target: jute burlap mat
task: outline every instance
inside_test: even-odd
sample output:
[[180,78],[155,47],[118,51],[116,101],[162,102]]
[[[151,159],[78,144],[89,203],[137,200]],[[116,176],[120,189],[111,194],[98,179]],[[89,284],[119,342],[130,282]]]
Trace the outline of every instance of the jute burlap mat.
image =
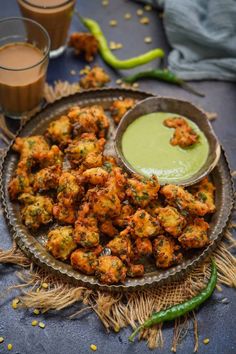
[[[117,332],[129,325],[133,328],[142,323],[151,315],[153,311],[158,311],[183,302],[198,294],[205,286],[210,274],[211,265],[209,258],[189,272],[180,280],[141,291],[122,293],[112,293],[75,286],[35,265],[21,252],[14,242],[10,250],[0,250],[0,264],[17,264],[21,269],[18,273],[19,283],[10,288],[20,288],[22,292],[20,298],[20,305],[26,308],[36,308],[44,311],[55,310],[59,311],[77,302],[81,302],[84,306],[81,310],[73,315],[79,317],[80,313],[86,310],[95,311],[107,330],[113,330]],[[213,254],[217,265],[218,273],[218,282],[217,289],[221,290],[221,284],[236,288],[236,258],[232,253],[236,246],[236,242],[233,238],[231,232],[235,224],[230,223],[221,241]],[[193,327],[195,342],[192,349],[197,352],[198,346],[198,337],[197,316],[194,312],[183,318],[177,319],[173,325],[173,337],[171,350],[175,353],[178,344],[187,333],[189,328]],[[66,82],[57,82],[54,87],[46,85],[45,90],[45,97],[48,102],[52,102],[57,99],[80,90],[79,85]],[[143,330],[140,334],[140,338],[147,340],[149,348],[161,347],[164,340],[161,329],[162,325],[157,325],[149,329]],[[43,283],[48,283],[48,288],[44,290]]]

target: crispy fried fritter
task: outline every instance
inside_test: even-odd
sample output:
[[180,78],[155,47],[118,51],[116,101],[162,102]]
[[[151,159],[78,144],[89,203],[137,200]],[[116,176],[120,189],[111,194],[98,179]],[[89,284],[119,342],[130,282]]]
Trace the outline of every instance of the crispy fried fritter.
[[173,146],[178,145],[183,148],[190,146],[194,144],[198,141],[199,137],[199,135],[190,127],[188,123],[184,118],[178,117],[172,117],[174,118],[169,118],[164,120],[164,125],[171,128],[175,128],[175,131],[173,137],[170,142]]
[[118,256],[122,261],[130,262],[131,250],[131,242],[129,238],[130,237],[118,235],[107,244],[106,247],[111,249],[112,255]]
[[35,192],[40,191],[38,190],[44,191],[57,188],[59,183],[59,179],[62,172],[61,167],[57,165],[52,165],[52,166],[42,169],[35,174],[33,180],[33,189]]
[[78,217],[75,223],[74,238],[75,242],[82,246],[82,247],[89,248],[97,247],[99,244],[100,239],[97,219],[96,218],[92,213],[88,204],[87,203],[82,205],[81,209],[78,213]]
[[72,173],[65,171],[60,175],[59,182],[57,192],[57,199],[67,207],[71,207],[78,199],[82,194],[83,192],[83,187],[81,187],[78,183],[77,179]]
[[124,281],[126,277],[127,270],[124,264],[118,257],[114,256],[108,256],[104,255],[106,256],[100,256],[98,259],[98,265],[96,269],[96,275],[100,281],[101,283],[108,284],[113,284]]
[[83,133],[79,139],[73,140],[66,150],[66,153],[69,160],[73,167],[81,167],[81,166],[85,169],[102,166],[103,162],[103,156],[102,154],[106,140],[102,138],[98,140],[93,133]]
[[195,192],[194,195],[196,199],[197,199],[201,202],[207,205],[208,209],[208,213],[214,213],[216,209],[215,203],[214,200],[214,194],[215,188],[213,184],[213,183],[210,182],[206,176],[204,179],[195,186],[194,187]]
[[54,257],[63,261],[67,260],[72,252],[73,251],[75,250],[77,246],[73,238],[73,228],[70,226],[65,226],[61,227],[58,227],[52,230],[48,233],[48,240],[46,244],[46,247],[48,250]]
[[127,181],[128,189],[127,187],[126,193],[130,200],[133,204],[138,206],[144,208],[150,203],[150,201],[157,199],[160,186],[159,184],[156,176],[153,176],[149,178],[137,175],[134,175],[133,178],[129,178]]
[[183,210],[188,212],[188,213],[200,216],[203,216],[208,213],[208,209],[207,205],[198,200],[194,198],[194,196],[182,187],[170,184],[163,187],[160,191],[160,192],[166,199],[167,203],[171,205],[176,207],[182,211]]
[[128,232],[129,232],[135,237],[139,237],[143,238],[148,237],[152,237],[158,235],[162,230],[159,221],[155,218],[154,218],[148,213],[143,209],[138,209],[135,213],[134,215],[129,218],[128,228]]
[[123,201],[124,200],[126,196],[126,192],[125,190],[127,183],[127,175],[124,173],[122,171],[120,167],[116,167],[114,166],[110,174],[107,182],[107,186],[109,186],[116,191],[116,193],[121,201]]
[[110,107],[111,115],[117,125],[120,121],[127,111],[133,107],[136,101],[130,98],[126,98],[126,99],[114,101]]
[[45,134],[47,138],[49,138],[52,142],[57,144],[61,147],[63,148],[68,145],[71,139],[72,127],[70,120],[66,115],[61,116],[61,117],[50,123],[47,129]]
[[93,133],[100,138],[104,138],[106,135],[110,124],[108,118],[105,113],[103,107],[99,105],[95,105],[88,107],[84,107],[82,108],[78,106],[71,108],[68,114],[68,117],[74,128],[74,133],[77,135],[84,133]]
[[23,160],[30,160],[28,159],[38,160],[38,159],[41,154],[49,151],[49,146],[44,137],[39,135],[37,136],[33,136],[21,138],[22,137],[17,137],[12,147],[14,151],[18,152],[20,155],[20,161]]
[[90,250],[78,249],[74,251],[71,255],[71,264],[73,268],[78,270],[85,274],[90,275],[94,274],[96,270],[98,263],[98,255],[101,251],[102,249],[100,245],[98,248],[94,250]]
[[105,220],[101,222],[99,226],[100,231],[104,234],[110,237],[114,237],[114,236],[118,235],[119,232],[118,231],[114,226],[112,220]]
[[183,253],[179,252],[180,247],[176,244],[173,238],[162,235],[160,235],[154,240],[153,245],[153,252],[156,262],[157,269],[158,268],[167,268],[173,265],[180,263],[182,259],[182,254]]
[[54,216],[59,222],[67,224],[74,224],[76,218],[74,206],[67,206],[62,202],[59,201],[53,208],[53,214]]
[[96,88],[102,87],[111,80],[109,76],[104,70],[104,69],[98,66],[94,66],[80,81],[80,86],[85,89]]
[[119,215],[120,213],[121,207],[121,203],[119,198],[115,187],[111,185],[107,186],[109,187],[104,187],[100,188],[96,187],[92,189],[88,190],[86,197],[90,204],[94,214],[96,215],[98,219],[102,220],[105,218],[113,218]]
[[157,209],[158,217],[162,227],[163,227],[165,231],[172,235],[174,237],[178,237],[181,233],[186,224],[186,219],[180,214],[176,208],[169,206],[164,207],[166,208],[159,208]]
[[116,217],[113,220],[114,225],[119,227],[121,228],[125,228],[128,224],[129,217],[134,214],[134,209],[131,205],[124,203],[123,205],[122,203],[120,214]]
[[79,56],[83,55],[86,61],[89,62],[93,61],[95,56],[96,56],[98,49],[98,42],[94,35],[91,34],[86,32],[85,33],[81,32],[75,32],[71,34],[69,39],[68,46],[73,47],[75,51],[75,54]]
[[143,264],[129,264],[127,272],[127,276],[132,277],[142,277],[144,274],[144,268]]
[[182,234],[178,239],[181,244],[183,248],[187,249],[194,248],[201,248],[205,246],[209,243],[209,239],[207,233],[208,228],[209,230],[209,224],[202,218],[195,218],[193,222],[187,225]]
[[13,177],[9,183],[8,188],[9,195],[11,199],[12,200],[18,199],[17,198],[18,196],[23,193],[31,193],[32,191],[32,189],[30,185],[30,178],[27,172],[23,171],[19,172],[19,170],[15,177]]
[[152,253],[152,244],[150,240],[151,239],[145,238],[140,238],[140,237],[136,239],[134,245],[134,255],[135,259],[139,259],[143,257],[150,256]]
[[89,169],[85,170],[82,174],[82,178],[83,177],[85,182],[94,185],[105,185],[106,182],[108,178],[108,173],[104,168],[100,167],[97,167]]
[[19,201],[24,203],[25,205],[21,211],[22,220],[26,226],[32,229],[36,229],[38,228],[43,224],[47,224],[52,221],[53,204],[51,199],[45,196],[35,196],[25,193],[19,197]]
[[45,152],[41,152],[38,159],[40,163],[41,168],[44,168],[49,167],[55,165],[62,167],[63,163],[64,156],[62,152],[57,145],[52,145],[49,151]]

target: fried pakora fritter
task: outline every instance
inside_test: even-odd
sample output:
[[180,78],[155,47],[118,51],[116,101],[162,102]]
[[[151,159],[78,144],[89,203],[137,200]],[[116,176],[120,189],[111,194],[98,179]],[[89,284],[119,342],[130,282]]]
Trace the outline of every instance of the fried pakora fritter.
[[102,138],[98,140],[93,133],[83,133],[79,139],[76,139],[71,142],[65,151],[69,161],[73,167],[81,167],[85,170],[90,168],[102,166],[103,162],[103,156],[102,154],[106,140]]
[[67,224],[74,224],[74,223],[76,219],[76,213],[74,207],[75,206],[66,206],[63,202],[59,201],[53,208],[53,215],[59,222]]
[[41,152],[39,155],[39,160],[41,169],[42,168],[44,168],[56,165],[62,167],[64,158],[64,156],[62,152],[57,145],[52,145],[49,151],[45,152]]
[[63,261],[67,260],[70,256],[71,252],[75,250],[77,246],[73,238],[73,228],[70,226],[65,226],[61,227],[58,227],[52,230],[48,233],[48,240],[46,244],[46,247],[48,250],[54,257]]
[[208,213],[208,209],[207,205],[202,202],[198,200],[190,193],[182,187],[170,184],[165,186],[161,188],[160,193],[166,198],[166,202],[171,205],[178,208],[181,211],[185,211],[189,213],[189,214],[193,214],[199,216],[203,216],[207,214]]
[[117,125],[120,121],[127,111],[133,107],[136,101],[130,98],[126,98],[126,99],[114,101],[110,107],[111,115]]
[[103,218],[113,218],[119,215],[121,210],[121,203],[119,198],[115,187],[111,185],[108,185],[110,186],[100,188],[98,187],[93,188],[88,190],[86,197],[90,204],[94,214],[96,215],[98,219],[103,220],[105,219]]
[[120,233],[118,231],[113,224],[112,220],[107,219],[103,221],[102,221],[99,226],[99,230],[105,235],[109,236],[110,237],[114,237]]
[[134,255],[135,259],[139,259],[143,257],[150,256],[152,253],[153,252],[152,247],[152,243],[150,239],[148,238],[140,238],[140,237],[135,240],[135,241],[133,249],[134,251]]
[[129,218],[128,228],[128,232],[129,232],[135,237],[145,238],[146,237],[152,237],[158,235],[162,230],[159,221],[155,218],[154,218],[148,213],[143,209],[138,209],[135,213],[134,215]]
[[81,87],[85,89],[95,88],[99,88],[105,86],[105,84],[109,82],[110,81],[110,77],[109,76],[104,70],[104,69],[98,66],[94,66],[79,82]]
[[23,194],[18,198],[20,202],[24,203],[26,205],[22,208],[21,213],[22,219],[25,225],[30,228],[32,229],[36,229],[40,227],[42,225],[47,224],[52,221],[53,217],[52,218],[53,210],[53,205],[52,201],[49,197],[37,195],[37,196],[25,193],[26,194]]
[[190,127],[188,123],[184,118],[178,117],[172,117],[174,118],[169,118],[164,120],[164,125],[171,128],[175,128],[175,131],[173,137],[170,142],[173,146],[179,145],[181,148],[185,148],[194,144],[198,141],[199,137],[199,135]]
[[57,200],[61,202],[66,206],[69,207],[73,206],[75,203],[83,193],[83,187],[79,185],[76,176],[75,177],[72,173],[65,171],[60,175],[57,192]]
[[127,269],[122,261],[116,256],[109,256],[103,255],[105,256],[100,256],[98,259],[98,265],[96,269],[96,275],[100,281],[101,283],[108,284],[113,284],[124,281],[126,277]]
[[23,171],[18,171],[17,170],[15,178],[14,176],[9,183],[8,188],[9,195],[11,200],[13,200],[17,199],[18,196],[23,193],[32,193],[31,183],[29,174],[27,172]]
[[89,107],[82,107],[82,108],[78,106],[71,108],[68,114],[68,118],[73,125],[75,136],[83,133],[93,133],[99,138],[103,138],[106,136],[109,126],[109,122],[108,118],[105,113],[103,107],[99,105],[93,105]]
[[209,230],[209,224],[202,218],[195,218],[192,223],[188,224],[184,230],[182,234],[178,239],[182,247],[186,249],[195,248],[201,248],[209,244],[209,239],[207,233],[208,228]]
[[69,118],[65,115],[64,115],[50,123],[48,128],[47,129],[45,134],[47,138],[49,138],[52,142],[57,144],[62,148],[66,147],[70,141],[72,137],[71,135],[72,131],[72,126]]
[[166,207],[157,209],[158,220],[160,221],[161,225],[164,229],[164,230],[170,234],[174,237],[178,237],[181,233],[186,224],[186,219],[180,214],[176,208],[170,206],[166,206]]
[[129,238],[130,237],[118,235],[113,239],[106,245],[106,247],[111,249],[112,255],[118,256],[121,260],[129,263],[131,255],[131,242]]
[[85,274],[90,275],[94,274],[97,268],[98,264],[98,256],[99,254],[102,250],[103,249],[99,246],[97,249],[93,250],[78,249],[74,251],[71,255],[70,260],[71,258],[71,264],[73,268],[78,270]]
[[213,183],[210,182],[206,176],[202,181],[201,181],[195,186],[194,187],[194,195],[196,199],[203,203],[207,205],[208,209],[208,213],[214,213],[216,209],[215,203],[214,200],[214,194],[215,188],[213,184]]
[[30,162],[30,160],[38,160],[41,154],[49,151],[49,146],[44,137],[40,135],[36,136],[33,136],[21,138],[22,137],[17,137],[12,147],[14,151],[18,152],[20,155],[20,161],[25,160]]
[[44,168],[40,170],[34,175],[33,182],[33,188],[34,192],[41,191],[46,191],[51,189],[55,189],[58,187],[59,181],[60,176],[62,172],[61,167],[57,165],[52,165],[52,166]]
[[94,35],[85,32],[75,32],[71,34],[69,39],[68,46],[73,47],[75,51],[75,54],[79,56],[83,55],[86,61],[89,62],[93,61],[95,56],[96,56],[98,49],[98,42]]
[[129,217],[134,214],[135,210],[134,209],[130,204],[124,203],[121,206],[121,210],[119,215],[114,218],[113,221],[114,225],[120,228],[124,228],[127,227],[128,223]]
[[93,248],[98,246],[99,244],[100,238],[97,219],[96,218],[91,211],[88,203],[82,205],[81,209],[78,213],[78,217],[75,223],[74,238],[75,242],[79,244],[81,246],[87,248]]
[[127,183],[128,187],[126,191],[126,193],[130,200],[132,204],[144,208],[153,200],[158,198],[158,192],[160,188],[160,186],[158,182],[157,177],[153,175],[153,176],[149,178],[137,175],[135,175],[131,178],[127,179]]
[[144,266],[141,264],[129,264],[127,271],[127,276],[130,277],[134,278],[135,277],[142,277],[144,274],[144,270],[145,272]]
[[182,253],[178,251],[180,248],[176,243],[173,238],[162,235],[159,235],[153,242],[153,252],[155,259],[157,268],[167,268],[173,265],[175,265],[181,262],[182,258]]
[[104,168],[100,167],[97,167],[89,169],[85,170],[82,174],[83,179],[84,178],[85,183],[88,183],[92,185],[103,185],[105,184],[107,180],[109,175],[108,173]]
[[111,186],[111,188],[115,190],[120,200],[122,201],[125,199],[126,195],[126,191],[127,179],[127,175],[124,173],[123,172],[120,167],[115,167],[117,166],[113,167],[111,173],[110,171],[109,177],[107,182],[107,186]]

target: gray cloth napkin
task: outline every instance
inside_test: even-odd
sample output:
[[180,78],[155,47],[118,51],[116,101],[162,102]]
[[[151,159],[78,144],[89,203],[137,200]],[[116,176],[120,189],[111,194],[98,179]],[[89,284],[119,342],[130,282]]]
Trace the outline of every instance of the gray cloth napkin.
[[146,2],[161,6],[164,4],[164,26],[169,42],[173,49],[168,58],[169,69],[173,71],[181,78],[187,80],[193,80],[212,79],[236,81],[236,0],[149,0]]

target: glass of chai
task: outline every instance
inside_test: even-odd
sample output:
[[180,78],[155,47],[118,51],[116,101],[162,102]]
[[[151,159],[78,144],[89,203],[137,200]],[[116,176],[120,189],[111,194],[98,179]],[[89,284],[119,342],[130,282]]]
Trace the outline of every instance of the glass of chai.
[[42,104],[44,86],[49,58],[50,44],[50,39],[45,29],[38,23],[29,19],[16,17],[14,18],[7,18],[0,21],[0,108],[4,115],[12,118],[19,119]]
[[50,58],[54,58],[57,57],[64,52],[68,32],[71,21],[72,16],[75,3],[75,0],[18,0],[19,7],[23,16],[34,20],[41,24],[45,28],[49,34],[51,41],[51,47]]

